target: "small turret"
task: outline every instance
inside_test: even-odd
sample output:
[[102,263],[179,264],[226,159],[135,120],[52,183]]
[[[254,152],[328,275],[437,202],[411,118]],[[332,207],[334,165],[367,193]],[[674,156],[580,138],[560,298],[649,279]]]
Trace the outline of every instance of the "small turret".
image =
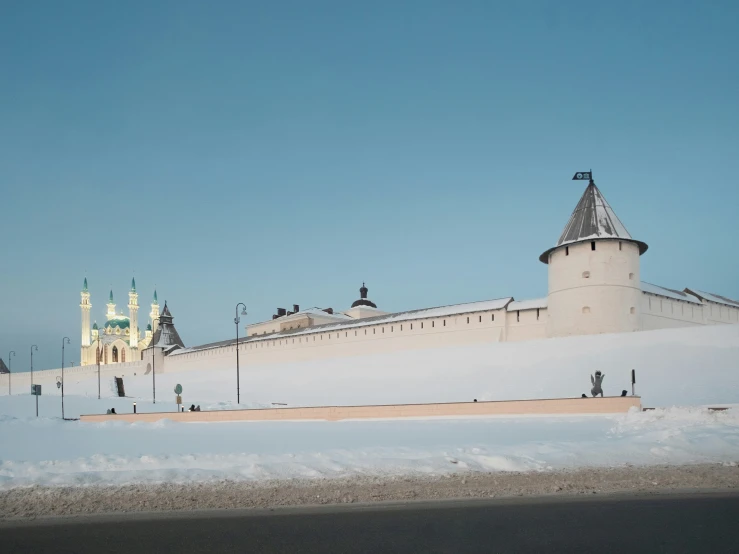
[[360,298],[352,303],[351,307],[353,308],[359,306],[368,306],[373,308],[377,308],[376,304],[371,301],[367,298],[368,293],[368,289],[363,281],[362,287],[360,289]]

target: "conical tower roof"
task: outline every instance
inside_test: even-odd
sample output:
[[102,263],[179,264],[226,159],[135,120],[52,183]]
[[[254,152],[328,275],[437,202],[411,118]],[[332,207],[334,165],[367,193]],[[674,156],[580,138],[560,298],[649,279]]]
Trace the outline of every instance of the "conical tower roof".
[[540,255],[540,262],[548,263],[550,253],[558,248],[580,242],[596,240],[618,240],[631,242],[638,245],[640,254],[644,253],[648,247],[646,243],[633,239],[593,181],[591,180],[575,208],[556,245]]
[[84,279],[82,292],[88,292],[88,284],[86,276]]

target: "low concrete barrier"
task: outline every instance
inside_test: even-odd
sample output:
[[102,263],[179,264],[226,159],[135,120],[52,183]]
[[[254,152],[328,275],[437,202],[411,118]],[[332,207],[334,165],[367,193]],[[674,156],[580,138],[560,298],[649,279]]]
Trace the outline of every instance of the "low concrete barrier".
[[197,412],[172,412],[84,415],[79,418],[84,422],[122,421],[133,422],[152,422],[164,419],[180,422],[266,421],[293,420],[323,420],[334,421],[350,419],[382,419],[389,418],[462,416],[552,414],[598,414],[623,413],[634,407],[641,410],[641,399],[638,395],[630,397],[574,398],[446,403],[385,405],[308,407],[205,411]]

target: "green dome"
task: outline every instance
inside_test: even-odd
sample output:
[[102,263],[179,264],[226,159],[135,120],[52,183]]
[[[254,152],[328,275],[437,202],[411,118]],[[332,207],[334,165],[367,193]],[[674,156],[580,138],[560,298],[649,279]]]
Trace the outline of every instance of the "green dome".
[[121,329],[125,329],[130,327],[130,321],[128,317],[123,315],[116,315],[105,323],[104,328],[111,328],[120,327]]

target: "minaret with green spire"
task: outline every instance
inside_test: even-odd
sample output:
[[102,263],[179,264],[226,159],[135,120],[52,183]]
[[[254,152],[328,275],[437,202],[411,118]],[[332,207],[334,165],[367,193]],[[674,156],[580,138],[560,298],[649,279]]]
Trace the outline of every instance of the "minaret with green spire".
[[114,318],[116,314],[115,309],[116,303],[115,305],[112,288],[109,294],[109,301],[107,305],[107,311],[106,316],[109,321]]
[[156,288],[154,291],[153,298],[151,305],[151,311],[149,315],[151,322],[153,332],[156,332],[159,324],[159,307]]
[[80,358],[81,364],[85,364],[87,360],[85,354],[91,343],[90,316],[91,305],[90,300],[90,294],[88,288],[87,278],[85,277],[81,294],[81,301],[80,305],[81,311],[81,354]]
[[128,303],[129,313],[130,329],[129,342],[131,349],[138,349],[139,332],[137,322],[137,315],[139,307],[138,304],[138,295],[136,292],[135,278],[132,278],[131,285],[131,289],[129,292],[129,305]]

